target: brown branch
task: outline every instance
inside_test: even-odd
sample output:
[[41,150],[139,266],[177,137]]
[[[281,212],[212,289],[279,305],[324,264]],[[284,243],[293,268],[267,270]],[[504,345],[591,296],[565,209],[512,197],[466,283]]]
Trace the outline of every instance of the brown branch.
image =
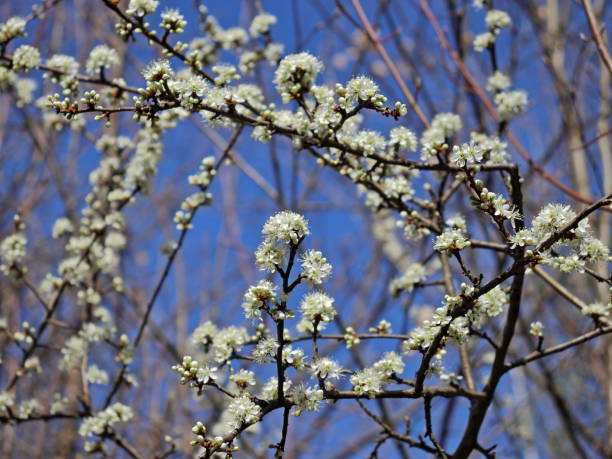
[[377,34],[371,24],[361,5],[359,0],[351,0],[354,7],[358,15],[364,26],[367,36],[373,44],[375,48],[382,58],[399,87],[406,98],[410,106],[416,114],[424,127],[428,128],[430,124],[427,118],[418,104],[415,98],[403,80],[396,66],[389,56]]
[[599,328],[566,342],[560,344],[543,350],[533,352],[519,360],[506,364],[503,372],[507,372],[517,367],[525,365],[531,362],[547,356],[552,355],[582,344],[590,340],[609,333],[612,332],[612,326],[606,326],[608,327]]
[[610,74],[612,75],[612,57],[611,57],[597,22],[590,0],[582,0],[583,5],[588,22],[591,31],[602,61]]

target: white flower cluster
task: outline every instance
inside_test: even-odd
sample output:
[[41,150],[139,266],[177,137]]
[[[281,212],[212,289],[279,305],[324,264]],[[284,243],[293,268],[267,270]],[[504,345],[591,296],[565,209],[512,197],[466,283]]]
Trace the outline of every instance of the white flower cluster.
[[508,157],[507,148],[507,143],[502,141],[496,136],[488,136],[485,134],[473,132],[470,135],[470,142],[482,151],[487,163],[494,164],[505,163]]
[[602,317],[608,317],[612,311],[612,300],[606,304],[602,302],[597,302],[587,305],[582,309],[582,313],[587,316],[590,316],[595,318]]
[[535,321],[530,324],[529,333],[533,336],[538,338],[542,338],[544,336],[543,333],[544,326],[543,325],[540,321]]
[[295,405],[294,416],[300,416],[305,411],[313,412],[319,410],[319,405],[322,400],[324,395],[323,390],[315,387],[308,387],[302,384],[293,389],[291,392],[292,400]]
[[310,368],[313,375],[320,378],[324,380],[329,379],[340,379],[342,376],[343,369],[338,362],[327,357],[323,357],[316,360],[311,364]]
[[211,321],[206,321],[195,329],[191,337],[191,342],[197,346],[203,346],[206,350],[210,349],[215,361],[220,363],[225,361],[235,352],[239,352],[245,344],[250,338],[247,329],[242,327],[231,326],[219,329]]
[[98,45],[92,49],[86,63],[86,69],[89,74],[95,75],[99,74],[102,69],[107,69],[119,63],[119,57],[115,49],[111,48],[106,45]]
[[258,342],[252,352],[252,355],[256,362],[259,363],[270,362],[275,355],[279,345],[277,340],[272,337],[266,337]]
[[26,225],[19,214],[15,214],[13,218],[13,224],[15,232],[4,238],[0,243],[0,272],[10,277],[17,278],[22,274],[28,272],[27,267],[21,265],[26,255],[26,246],[27,240],[25,234]]
[[59,363],[59,368],[62,370],[68,370],[77,366],[80,365],[81,359],[87,354],[87,341],[79,336],[71,336],[66,342],[61,350],[62,357]]
[[65,412],[70,402],[69,398],[67,396],[63,396],[59,393],[55,393],[53,397],[53,401],[50,408],[50,414],[57,414]]
[[94,416],[87,417],[80,426],[78,432],[80,436],[85,437],[96,435],[102,435],[107,429],[112,427],[118,423],[125,423],[132,419],[134,415],[132,410],[129,406],[116,402],[104,410],[95,414]]
[[327,263],[327,259],[323,256],[322,252],[314,250],[307,250],[300,258],[302,269],[302,277],[311,284],[316,285],[322,284],[324,282],[328,279],[332,272],[332,268],[331,264]]
[[489,30],[488,32],[482,33],[477,35],[474,40],[474,47],[476,51],[482,51],[494,45],[497,37],[503,29],[510,27],[511,23],[511,18],[506,12],[494,9],[490,9],[487,13],[485,18],[485,22]]
[[372,327],[369,328],[369,332],[383,335],[391,333],[392,329],[391,324],[390,322],[384,319],[382,319],[376,326]]
[[54,223],[52,231],[52,237],[56,239],[66,235],[69,235],[74,232],[74,227],[71,221],[67,218],[63,217],[64,218],[58,218]]
[[255,257],[256,263],[260,270],[264,270],[270,272],[276,272],[276,266],[280,266],[284,261],[286,253],[286,247],[283,245],[278,245],[272,242],[264,241],[258,247],[255,253]]
[[379,86],[366,76],[358,76],[348,81],[345,88],[339,84],[336,85],[336,92],[340,97],[338,102],[340,106],[347,110],[356,104],[361,103],[370,103],[377,107],[381,107],[386,103],[387,99],[384,95],[379,94]]
[[403,201],[410,199],[414,195],[415,191],[412,186],[412,182],[409,178],[402,174],[389,177],[385,177],[382,181],[382,186],[387,196],[393,199],[397,199]]
[[128,190],[138,187],[144,195],[149,192],[151,179],[156,175],[158,166],[163,150],[163,145],[160,140],[160,136],[153,131],[145,130],[141,131],[142,138],[137,142],[135,153],[126,168],[125,177],[125,185]]
[[204,158],[199,169],[199,174],[188,176],[188,182],[192,185],[198,186],[201,190],[186,197],[181,204],[181,210],[176,212],[173,220],[176,224],[176,228],[180,231],[191,229],[193,226],[191,222],[194,216],[196,210],[200,207],[212,204],[212,194],[205,192],[217,172],[214,168],[215,158],[211,156]]
[[172,366],[172,370],[177,372],[180,377],[180,384],[184,385],[188,384],[192,388],[194,387],[200,390],[204,385],[214,383],[217,378],[217,367],[213,367],[206,365],[200,366],[199,362],[188,355],[186,355],[180,364]]
[[490,9],[487,13],[485,18],[485,22],[488,28],[496,34],[500,33],[501,29],[509,28],[512,22],[510,16],[505,12],[501,10],[494,9]]
[[506,89],[510,87],[511,83],[510,78],[505,74],[499,70],[497,70],[488,78],[487,83],[487,90],[495,92],[501,91]]
[[236,430],[246,425],[250,425],[256,423],[261,418],[261,408],[256,404],[247,396],[233,398],[227,409],[230,416],[228,423],[228,426],[232,429]]
[[284,365],[293,367],[297,371],[303,371],[305,367],[305,357],[303,349],[294,349],[290,346],[286,346],[283,348],[282,359]]
[[130,0],[126,13],[129,15],[140,16],[144,16],[155,12],[159,4],[158,0]]
[[527,94],[525,91],[519,90],[513,90],[515,91],[500,92],[495,95],[494,100],[501,119],[505,121],[511,120],[526,110],[528,101]]
[[453,146],[451,157],[451,160],[460,166],[465,166],[469,164],[473,164],[482,161],[484,154],[483,150],[481,149],[479,145],[473,142],[465,143],[460,146],[457,145]]
[[440,252],[445,252],[460,251],[467,247],[471,246],[471,243],[466,235],[465,230],[457,228],[446,228],[441,234],[437,236],[434,245],[434,249]]
[[[211,86],[204,78],[198,75],[191,75],[185,76],[181,75],[178,79],[168,81],[168,87],[172,89],[180,102],[182,108],[189,111],[193,110],[195,106],[199,104],[205,96],[209,93]],[[153,88],[157,88],[158,86],[154,84]]]
[[430,235],[430,230],[426,226],[420,225],[416,217],[417,215],[416,210],[410,213],[406,211],[399,212],[402,219],[397,221],[396,224],[399,228],[403,228],[403,232],[406,239],[410,241],[418,240],[425,236]]
[[230,64],[217,64],[212,67],[212,71],[217,75],[214,79],[215,84],[218,86],[223,86],[235,80],[239,80],[241,78],[237,71],[236,67]]
[[[572,229],[568,231],[552,246],[553,251],[562,247],[566,247],[570,250],[564,255],[555,255],[549,250],[542,254],[542,262],[558,269],[562,272],[567,273],[577,271],[582,273],[587,262],[609,261],[610,254],[607,246],[594,236],[588,219],[583,219]],[[553,203],[542,208],[532,222],[532,227],[521,230],[510,237],[510,241],[516,246],[527,246],[540,244],[554,234],[564,229],[576,217],[576,213],[568,206]]]
[[16,341],[20,341],[25,343],[29,345],[32,344],[33,340],[32,336],[34,336],[37,330],[27,321],[23,321],[21,325],[22,331],[16,331],[13,336]]
[[275,300],[277,288],[273,283],[267,280],[261,280],[257,285],[249,287],[244,296],[242,307],[244,309],[246,317],[252,319],[262,319],[262,308],[270,306]]
[[323,66],[321,62],[315,57],[305,52],[289,55],[282,59],[275,74],[274,82],[284,102],[287,102],[293,99],[299,99],[310,90],[318,73],[322,70]]
[[421,156],[421,160],[426,160],[436,155],[439,149],[446,146],[445,142],[462,128],[463,123],[458,115],[451,113],[440,113],[433,117],[430,127],[423,132],[420,141],[422,145]]
[[22,45],[16,49],[13,55],[13,65],[15,69],[22,69],[27,72],[39,65],[40,61],[40,53],[38,49],[32,46],[28,45]]
[[405,127],[401,126],[390,129],[390,139],[388,143],[390,147],[395,149],[400,152],[413,152],[417,150],[418,146],[418,141],[416,135],[412,131]]
[[496,40],[496,36],[491,32],[485,32],[475,36],[473,43],[474,49],[479,52],[480,52],[494,45]]
[[6,43],[12,39],[25,34],[26,19],[16,16],[10,18],[4,23],[0,23],[0,43]]
[[160,59],[152,62],[142,71],[143,75],[147,83],[147,90],[154,95],[160,94],[166,91],[166,87],[165,86],[172,77],[174,73],[168,60],[164,59]]
[[202,164],[200,166],[200,171],[194,175],[190,175],[187,180],[190,185],[198,186],[204,188],[208,186],[217,172],[215,169],[215,156],[207,156],[202,160]]
[[255,386],[256,382],[254,373],[251,371],[245,369],[241,369],[235,373],[230,376],[230,381],[237,385],[240,390],[243,391],[249,386]]
[[[435,309],[431,318],[423,321],[420,326],[411,331],[409,338],[404,342],[402,346],[404,353],[408,353],[414,350],[422,350],[428,348],[443,326],[449,325],[449,335],[460,342],[467,336],[468,332],[467,326],[469,321],[464,317],[453,318],[448,314],[454,306],[462,302],[462,296],[453,296],[445,295],[443,306]],[[462,284],[462,294],[472,293],[473,289]],[[445,338],[441,343],[445,343],[447,339]]]
[[434,375],[438,376],[441,381],[446,382],[457,384],[464,378],[460,375],[459,375],[454,372],[448,372],[446,368],[443,366],[442,361],[444,357],[447,353],[446,349],[439,349],[434,356],[434,357],[427,372],[427,375]]
[[377,394],[381,392],[383,386],[389,383],[391,375],[400,375],[404,370],[404,363],[400,355],[394,352],[386,352],[379,361],[375,362],[372,366],[357,372],[350,377],[350,381],[353,386],[355,392],[360,395],[365,395],[373,399]]
[[98,384],[103,385],[108,384],[109,378],[108,373],[104,370],[100,368],[96,365],[92,365],[87,368],[86,377],[87,381],[92,384]]
[[480,296],[476,301],[475,304],[468,312],[466,316],[472,325],[479,328],[484,317],[494,317],[498,315],[503,311],[503,307],[509,302],[509,295],[499,286]]
[[[262,387],[259,397],[263,400],[269,401],[274,400],[278,398],[278,381],[277,377],[271,377]],[[291,380],[286,379],[283,385],[283,389],[284,393],[288,393],[292,385]]]
[[303,320],[310,323],[321,322],[331,322],[337,314],[337,312],[333,305],[334,299],[323,292],[315,291],[305,295],[300,304],[300,312],[301,310]]
[[18,417],[22,419],[27,419],[33,414],[42,411],[42,406],[39,401],[34,398],[30,398],[22,401],[19,406],[18,413]]
[[14,399],[14,395],[9,392],[5,391],[0,391],[0,415],[4,416],[8,416],[8,409],[13,408],[15,400]]
[[426,269],[422,264],[416,263],[412,263],[400,276],[393,279],[389,285],[389,291],[395,298],[402,292],[411,292],[416,284],[426,279]]
[[514,228],[516,219],[522,219],[522,217],[514,205],[500,194],[490,191],[484,186],[482,180],[475,180],[476,188],[477,188],[478,202],[474,204],[478,208],[504,220],[509,220]]
[[161,14],[162,22],[160,23],[160,27],[167,30],[168,34],[169,33],[179,34],[184,32],[184,29],[187,23],[183,16],[178,9],[167,9]]
[[16,266],[25,258],[26,253],[25,249],[27,240],[23,233],[19,232],[20,233],[15,233],[8,236],[0,242],[0,259],[2,262],[0,269],[6,276],[14,275]]
[[271,25],[275,24],[277,22],[277,18],[271,14],[263,13],[255,16],[252,21],[249,28],[249,32],[252,38],[256,38],[263,34],[267,33]]
[[308,222],[304,217],[294,212],[288,211],[281,211],[268,219],[264,225],[261,233],[265,236],[265,240],[274,243],[279,242],[283,242],[287,244],[297,244],[300,239],[309,234]]

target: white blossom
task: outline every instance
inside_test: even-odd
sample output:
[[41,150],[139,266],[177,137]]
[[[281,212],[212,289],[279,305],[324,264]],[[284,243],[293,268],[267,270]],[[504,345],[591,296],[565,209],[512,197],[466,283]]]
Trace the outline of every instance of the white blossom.
[[372,398],[381,391],[383,385],[387,379],[383,374],[373,368],[366,368],[357,372],[350,377],[350,381],[353,386],[354,391],[359,395],[365,395]]
[[494,31],[494,33],[499,33],[499,29],[504,29],[510,27],[511,23],[511,19],[509,15],[505,12],[501,10],[494,9],[490,9],[487,13],[485,19],[486,24],[489,29]]
[[468,143],[465,143],[460,146],[454,145],[451,156],[451,160],[460,166],[464,166],[482,161],[484,154],[483,150],[481,149],[479,145],[472,142]]
[[412,263],[400,276],[393,279],[389,285],[389,291],[394,296],[398,296],[400,292],[404,291],[407,292],[411,292],[416,284],[426,279],[426,270],[424,266],[418,263]]
[[276,353],[279,345],[277,340],[271,337],[267,337],[259,341],[256,345],[252,352],[252,355],[257,363],[271,362]]
[[184,18],[184,16],[180,13],[178,9],[167,9],[161,14],[162,22],[160,23],[160,27],[167,30],[170,34],[171,33],[179,34],[184,32],[184,29],[188,22]]
[[158,0],[130,0],[126,13],[130,15],[139,16],[145,16],[143,15],[154,13],[159,4]]
[[240,428],[244,425],[249,425],[259,421],[261,414],[261,408],[247,397],[235,397],[230,403],[227,410],[230,415],[228,425],[231,429],[235,430]]
[[78,366],[85,355],[87,351],[87,341],[78,336],[71,336],[66,342],[61,350],[62,358],[59,364],[59,368],[63,370],[67,370]]
[[13,55],[13,64],[15,69],[22,69],[26,71],[29,71],[37,66],[40,62],[40,53],[38,49],[32,46],[28,45],[22,45],[16,49]]
[[30,398],[22,401],[19,405],[17,414],[19,418],[23,419],[27,419],[33,414],[42,411],[42,406],[38,400],[34,398]]
[[236,373],[235,373],[230,376],[230,380],[236,384],[239,388],[243,389],[243,390],[249,386],[253,386],[256,384],[254,372],[245,369],[241,369]]
[[366,102],[372,100],[378,94],[379,88],[371,79],[365,76],[359,76],[352,79],[347,83],[346,88],[342,91],[347,103],[352,105],[361,101]]
[[249,32],[252,37],[256,38],[263,34],[268,32],[271,25],[275,24],[278,21],[275,15],[265,13],[261,13],[254,17],[249,28]]
[[539,338],[543,337],[543,331],[544,327],[542,323],[539,321],[535,321],[530,324],[530,326],[529,333],[533,336]]
[[309,234],[308,222],[304,217],[294,212],[288,211],[282,211],[269,218],[263,226],[262,232],[268,241],[273,242],[281,242],[297,244],[298,240]]
[[457,229],[445,229],[443,233],[438,236],[434,244],[434,249],[441,252],[444,251],[458,251],[470,246],[471,242],[467,238],[463,230]]
[[131,408],[121,403],[116,402],[104,410],[99,412],[92,416],[86,417],[80,426],[78,432],[81,437],[87,437],[95,435],[102,435],[108,427],[113,427],[115,424],[128,422],[133,416],[133,412]]
[[[260,393],[259,397],[264,400],[270,401],[278,398],[278,381],[277,377],[271,377],[263,386]],[[290,379],[285,379],[283,386],[283,390],[285,394],[291,389],[292,383]]]
[[86,65],[86,69],[89,74],[96,75],[103,69],[107,69],[119,63],[119,57],[116,50],[105,45],[98,45],[91,50]]
[[596,302],[588,305],[583,308],[582,312],[584,315],[596,317],[608,317],[612,309],[612,301],[605,304],[602,302]]
[[311,364],[311,371],[314,375],[319,377],[323,379],[341,379],[343,369],[338,362],[327,357],[323,357],[316,360]]
[[396,148],[400,151],[412,152],[417,150],[418,143],[416,135],[412,131],[405,127],[401,126],[394,128],[390,130],[390,139],[388,143],[391,148]]
[[516,91],[504,92],[500,92],[496,94],[494,100],[501,119],[507,121],[517,116],[526,110],[528,101],[526,91],[517,90]]
[[274,82],[285,103],[290,100],[299,98],[311,88],[318,73],[322,70],[323,66],[321,62],[315,57],[305,52],[289,55],[282,59],[276,72]]
[[14,395],[9,392],[5,391],[0,391],[0,415],[4,416],[8,416],[8,409],[13,407],[15,402]]
[[260,270],[271,272],[276,272],[276,266],[280,266],[282,265],[286,255],[286,249],[284,246],[276,244],[265,239],[258,247],[255,253],[255,260],[256,264]]
[[244,296],[242,307],[244,310],[247,318],[261,318],[262,312],[262,308],[266,303],[275,297],[277,288],[273,283],[267,280],[261,280],[257,285],[249,287]]
[[509,77],[502,72],[497,70],[488,78],[487,83],[487,90],[492,91],[501,91],[506,89],[510,86],[511,82]]
[[71,221],[67,218],[59,218],[55,221],[52,232],[53,238],[58,238],[71,233],[74,231],[74,227]]
[[109,379],[108,373],[100,368],[96,365],[92,365],[88,367],[86,376],[89,383],[95,384],[99,384],[103,385],[108,383]]
[[309,250],[301,256],[302,275],[305,280],[314,285],[318,285],[326,281],[332,273],[332,268],[331,264],[327,263],[327,260],[320,251],[313,250]]
[[496,35],[491,32],[485,32],[475,36],[473,44],[475,50],[480,52],[490,47],[495,43],[496,39]]
[[0,24],[0,43],[4,43],[25,33],[26,20],[23,17],[14,16],[9,18],[6,22]]
[[295,416],[300,416],[302,412],[307,411],[312,412],[318,410],[320,403],[323,399],[323,392],[321,389],[314,387],[308,387],[302,384],[292,389],[291,393],[292,399],[295,405]]
[[305,320],[312,322],[318,321],[325,322],[331,322],[337,313],[333,305],[334,299],[322,292],[317,291],[306,294],[300,304],[300,309]]
[[212,67],[212,71],[217,75],[214,79],[215,84],[218,86],[222,86],[235,80],[239,80],[240,76],[237,72],[236,67],[230,64],[217,64]]

